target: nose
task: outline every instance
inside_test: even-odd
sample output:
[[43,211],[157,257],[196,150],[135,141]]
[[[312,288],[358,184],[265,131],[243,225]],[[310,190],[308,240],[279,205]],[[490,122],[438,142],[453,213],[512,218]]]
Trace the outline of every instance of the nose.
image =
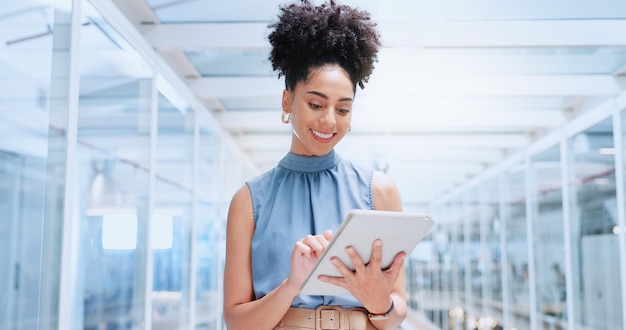
[[322,112],[320,120],[321,123],[328,127],[333,127],[336,123],[335,114],[335,110],[332,106],[326,109],[326,110]]

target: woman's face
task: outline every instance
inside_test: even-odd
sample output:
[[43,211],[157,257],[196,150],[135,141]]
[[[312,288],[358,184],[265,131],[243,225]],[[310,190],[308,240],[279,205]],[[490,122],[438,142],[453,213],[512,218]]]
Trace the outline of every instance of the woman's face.
[[293,91],[284,90],[282,103],[283,111],[291,114],[292,136],[291,153],[307,156],[320,156],[328,154],[345,135],[350,128],[353,99],[353,85],[346,71],[337,65],[325,65],[311,70],[308,80],[299,82]]

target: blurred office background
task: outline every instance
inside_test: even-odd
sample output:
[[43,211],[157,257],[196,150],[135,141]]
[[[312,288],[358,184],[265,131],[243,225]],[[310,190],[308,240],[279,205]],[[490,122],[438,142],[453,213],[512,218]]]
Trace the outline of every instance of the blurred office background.
[[[275,19],[281,1],[139,0],[0,0],[0,329],[210,329],[222,329],[222,281],[226,213],[232,193],[247,180],[273,166],[288,150],[291,130],[280,122],[281,82],[268,64],[267,24]],[[425,323],[434,329],[626,329],[625,131],[626,127],[626,6],[623,1],[463,1],[356,0],[344,2],[369,10],[379,24],[384,46],[370,83],[357,92],[352,131],[338,147],[339,154],[387,173],[398,184],[406,211],[431,214],[437,225],[407,260],[407,292],[411,312],[404,328],[413,329]]]

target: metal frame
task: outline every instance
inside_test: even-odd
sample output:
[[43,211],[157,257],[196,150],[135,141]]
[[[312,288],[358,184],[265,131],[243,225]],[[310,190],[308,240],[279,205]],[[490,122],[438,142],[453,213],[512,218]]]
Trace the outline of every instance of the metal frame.
[[618,225],[622,229],[619,236],[620,258],[620,271],[622,275],[621,291],[622,311],[622,328],[626,330],[626,281],[624,280],[626,273],[626,237],[625,192],[626,184],[624,176],[625,167],[624,146],[624,133],[622,127],[623,109],[616,108],[613,117],[614,145],[615,152],[616,184],[617,211],[618,219]]
[[562,218],[564,241],[565,267],[566,285],[566,296],[570,299],[566,299],[567,325],[568,329],[575,329],[574,310],[574,293],[573,276],[572,251],[572,234],[571,225],[573,224],[571,212],[571,201],[572,195],[571,195],[569,182],[571,177],[570,165],[569,161],[570,157],[568,140],[567,136],[563,136],[560,143],[561,188],[562,202]]
[[144,248],[146,252],[145,257],[145,264],[146,270],[144,284],[144,328],[148,330],[152,330],[152,300],[154,264],[154,253],[152,247],[152,237],[151,233],[152,221],[152,217],[154,213],[155,203],[156,179],[156,156],[158,132],[158,98],[157,79],[158,75],[155,71],[151,80],[151,84],[150,88],[151,92],[150,109],[150,137],[149,166],[148,210],[145,230],[146,234],[145,244]]
[[525,178],[526,208],[527,242],[528,264],[529,288],[529,306],[531,330],[538,330],[538,318],[536,296],[535,269],[534,246],[532,243],[534,240],[534,231],[535,211],[534,213],[535,200],[533,192],[533,187],[534,177],[530,162],[530,156],[526,155],[524,162],[525,168]]
[[194,117],[193,146],[193,166],[192,206],[192,214],[190,228],[190,257],[189,266],[190,270],[189,279],[189,299],[188,303],[189,309],[189,317],[188,322],[190,330],[195,328],[196,291],[197,277],[197,244],[196,240],[197,234],[197,223],[199,219],[198,212],[198,198],[199,194],[198,190],[199,170],[199,149],[200,127],[199,118],[196,111]]
[[509,296],[508,266],[509,262],[506,247],[506,238],[508,226],[507,225],[508,220],[507,211],[508,207],[502,192],[508,191],[504,175],[505,171],[498,176],[499,202],[500,235],[501,277],[502,284],[503,322],[504,325],[511,324],[510,311],[511,307],[509,303],[510,295]]
[[80,39],[82,8],[82,0],[72,0],[70,43],[69,41],[68,104],[66,129],[65,182],[62,227],[60,287],[59,292],[58,325],[60,329],[73,329],[72,324],[77,325],[73,321],[76,312],[72,307],[80,302],[75,285],[78,271],[77,264],[79,257],[79,219],[75,213],[76,201],[75,197],[76,177],[76,160],[78,127],[78,110],[80,75],[79,61],[80,53]]

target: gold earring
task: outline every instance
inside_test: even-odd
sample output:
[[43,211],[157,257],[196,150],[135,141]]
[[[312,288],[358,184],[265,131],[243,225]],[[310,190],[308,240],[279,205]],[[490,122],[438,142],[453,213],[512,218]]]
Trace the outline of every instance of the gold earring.
[[285,124],[289,124],[291,120],[290,115],[290,113],[282,112],[281,117],[281,121]]

